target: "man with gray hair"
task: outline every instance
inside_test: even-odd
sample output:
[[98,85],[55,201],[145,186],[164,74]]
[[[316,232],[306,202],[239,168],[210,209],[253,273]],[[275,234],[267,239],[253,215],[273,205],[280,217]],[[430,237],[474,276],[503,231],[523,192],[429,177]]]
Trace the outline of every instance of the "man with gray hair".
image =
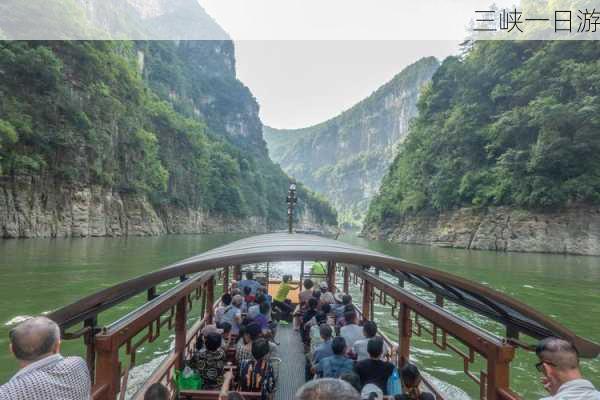
[[544,375],[541,380],[545,388],[551,395],[541,400],[600,400],[600,392],[596,391],[592,383],[582,377],[579,367],[579,359],[577,349],[569,342],[558,338],[550,337],[540,341],[536,348],[536,354],[540,361],[535,365],[537,370]]
[[86,362],[81,357],[63,357],[59,354],[61,341],[59,327],[55,322],[45,317],[34,317],[24,321],[11,330],[9,334],[11,351],[19,363],[20,369],[8,382],[0,387],[0,400],[45,400],[50,399],[73,400],[86,400],[91,398],[91,385],[89,373]]
[[295,400],[359,400],[361,399],[360,395],[353,386],[344,380],[331,378],[322,378],[324,379],[311,380],[298,389],[295,395]]

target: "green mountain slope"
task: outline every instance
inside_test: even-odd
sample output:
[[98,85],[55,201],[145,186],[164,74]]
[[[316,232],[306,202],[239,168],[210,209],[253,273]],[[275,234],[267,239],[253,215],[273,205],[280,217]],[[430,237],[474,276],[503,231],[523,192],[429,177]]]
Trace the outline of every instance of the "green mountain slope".
[[[272,229],[285,226],[285,198],[289,178],[269,160],[263,140],[257,105],[250,92],[235,77],[233,46],[230,42],[97,42],[0,42],[0,161],[2,190],[5,194],[1,203],[3,236],[25,235],[22,231],[35,230],[37,216],[28,214],[23,208],[34,207],[53,219],[45,224],[62,225],[65,219],[61,204],[47,204],[57,193],[91,187],[126,196],[148,198],[159,214],[166,209],[199,210],[205,214],[238,220],[257,217]],[[335,214],[327,205],[305,189],[300,188],[301,211],[309,210],[318,221],[335,224]],[[24,178],[33,183],[30,204],[19,205],[20,183]],[[15,234],[13,228],[7,228],[16,221],[27,226]]]
[[390,81],[378,89],[370,96],[335,118],[308,128],[293,130],[278,130],[265,127],[265,139],[268,144],[271,157],[289,174],[303,182],[312,189],[324,195],[339,210],[341,221],[359,225],[367,211],[368,203],[377,191],[381,180],[396,154],[396,148],[407,133],[410,119],[416,114],[416,102],[420,89],[431,77],[438,66],[438,61],[432,57],[422,59],[406,68]]
[[382,183],[380,193],[370,206],[367,221],[367,229],[393,225],[401,218],[421,210],[442,211],[468,206],[481,207],[502,205],[533,210],[550,211],[575,203],[600,204],[600,198],[600,72],[600,45],[597,41],[517,42],[476,42],[465,56],[447,58],[432,78],[432,83],[419,100],[419,114],[400,152]]

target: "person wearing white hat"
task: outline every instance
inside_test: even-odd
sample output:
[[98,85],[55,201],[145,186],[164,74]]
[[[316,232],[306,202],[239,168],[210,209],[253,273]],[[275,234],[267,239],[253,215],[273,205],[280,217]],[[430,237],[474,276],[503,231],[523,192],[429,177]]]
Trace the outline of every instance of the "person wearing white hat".
[[361,392],[361,400],[383,400],[384,395],[382,391],[377,385],[373,384],[368,384],[363,387],[363,388]]

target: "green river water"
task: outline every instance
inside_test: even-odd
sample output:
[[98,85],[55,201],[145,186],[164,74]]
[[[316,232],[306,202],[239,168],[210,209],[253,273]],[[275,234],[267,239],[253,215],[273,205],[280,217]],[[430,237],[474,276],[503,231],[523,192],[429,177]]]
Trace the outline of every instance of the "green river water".
[[[122,281],[241,237],[241,235],[224,234],[196,236],[192,235],[139,238],[112,238],[40,240],[0,240],[0,382],[6,381],[18,367],[8,352],[8,330],[24,316],[44,313],[77,300],[83,296]],[[600,343],[600,258],[556,255],[482,252],[409,245],[400,245],[383,242],[369,241],[352,236],[344,236],[342,240],[456,274],[484,284],[515,297],[556,319],[582,336]],[[458,386],[475,398],[479,390],[462,372],[462,361],[430,345],[428,339],[414,338],[412,352],[415,361],[428,373],[445,382]],[[529,400],[539,398],[543,393],[538,383],[538,375],[533,366],[536,358],[520,350],[512,365],[511,378],[512,388]],[[375,313],[381,327],[394,340],[398,327],[383,307],[376,307]],[[584,375],[600,387],[600,359],[583,362]],[[501,332],[497,325],[456,307],[448,306],[451,310],[462,315],[489,330]],[[141,296],[108,312],[99,322],[106,322],[141,303]],[[146,349],[141,359],[147,361],[167,351],[170,339],[166,338],[151,349]],[[79,347],[74,343],[66,343],[63,353],[77,353]],[[477,361],[475,367],[482,367]]]

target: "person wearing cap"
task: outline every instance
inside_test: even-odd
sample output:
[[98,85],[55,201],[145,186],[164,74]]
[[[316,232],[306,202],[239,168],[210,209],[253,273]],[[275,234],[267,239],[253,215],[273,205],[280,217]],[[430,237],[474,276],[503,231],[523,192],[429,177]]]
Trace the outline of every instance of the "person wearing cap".
[[320,282],[319,286],[321,293],[320,300],[320,304],[335,304],[335,298],[332,292],[329,291],[329,287],[326,281],[321,281],[323,282]]
[[361,392],[361,400],[383,400],[384,396],[383,392],[377,385],[373,384],[368,384],[363,387],[363,388]]
[[190,361],[190,367],[196,370],[203,380],[203,385],[202,389],[207,390],[211,390],[218,389],[223,383],[223,373],[226,360],[226,355],[225,351],[222,347],[222,338],[220,334],[213,331],[205,336],[205,347],[199,351],[195,353]]

